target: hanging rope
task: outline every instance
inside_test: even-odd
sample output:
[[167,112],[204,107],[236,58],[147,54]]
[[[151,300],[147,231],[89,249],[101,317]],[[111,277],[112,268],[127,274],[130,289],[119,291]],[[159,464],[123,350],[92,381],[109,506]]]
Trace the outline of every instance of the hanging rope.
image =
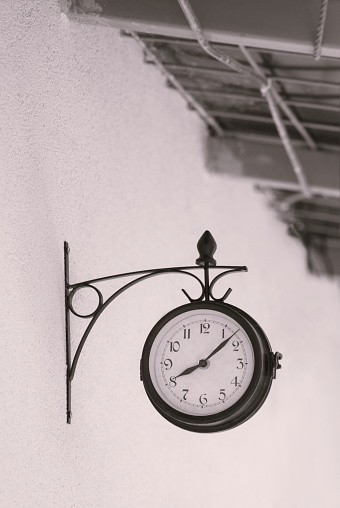
[[190,4],[189,0],[177,0],[180,6],[199,43],[206,53],[237,72],[252,78],[257,82],[262,94],[266,99],[275,125],[279,134],[281,141],[289,159],[300,186],[302,194],[305,198],[310,198],[312,194],[306,179],[303,169],[289,137],[287,130],[284,125],[276,102],[280,94],[273,92],[272,81],[264,76],[254,61],[250,69],[211,45],[206,39],[199,22]]
[[287,130],[284,124],[283,124],[279,109],[277,106],[271,91],[271,81],[269,79],[267,84],[261,87],[261,93],[266,99],[274,122],[278,131],[280,138],[293,169],[302,191],[301,195],[305,198],[311,198],[312,194],[308,184],[302,167],[298,157],[289,138]]
[[262,79],[248,67],[241,64],[236,60],[225,53],[214,47],[208,42],[204,34],[199,21],[188,0],[177,0],[189,24],[196,36],[197,41],[205,52],[223,64],[226,65],[235,71],[240,73],[252,79],[256,80],[260,87],[262,83]]
[[163,75],[166,79],[168,83],[172,85],[180,94],[184,98],[187,103],[188,107],[194,109],[201,117],[212,129],[218,136],[223,137],[224,135],[224,131],[215,119],[207,113],[203,107],[190,95],[180,83],[166,68],[157,57],[153,51],[146,45],[136,32],[129,32],[129,34],[139,45],[143,50],[144,54],[153,62]]
[[289,119],[308,145],[312,150],[316,150],[317,146],[305,128],[300,121],[282,98],[277,90],[274,82],[264,74],[247,48],[243,46],[239,46],[240,49],[257,75],[261,77],[263,82],[262,89],[267,80],[267,85],[271,90],[273,96],[276,102]]
[[328,0],[321,0],[321,5],[319,19],[314,45],[313,57],[317,62],[321,57],[321,52],[325,23],[327,14]]

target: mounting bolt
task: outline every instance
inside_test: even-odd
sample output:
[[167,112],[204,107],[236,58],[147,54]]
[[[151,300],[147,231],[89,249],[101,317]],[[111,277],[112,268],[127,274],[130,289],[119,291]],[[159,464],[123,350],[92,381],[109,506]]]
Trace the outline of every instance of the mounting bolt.
[[276,379],[276,371],[282,368],[282,366],[279,362],[283,357],[284,356],[280,353],[278,352],[274,353],[276,354],[272,353],[273,364],[273,368],[272,375],[273,379]]

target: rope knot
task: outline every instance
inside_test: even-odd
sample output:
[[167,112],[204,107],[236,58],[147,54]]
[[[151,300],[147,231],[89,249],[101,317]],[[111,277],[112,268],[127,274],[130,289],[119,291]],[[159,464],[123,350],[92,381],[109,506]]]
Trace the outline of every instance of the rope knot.
[[260,88],[261,94],[264,96],[266,96],[267,92],[272,88],[272,85],[273,83],[271,78],[268,78],[266,81],[266,83],[262,84]]

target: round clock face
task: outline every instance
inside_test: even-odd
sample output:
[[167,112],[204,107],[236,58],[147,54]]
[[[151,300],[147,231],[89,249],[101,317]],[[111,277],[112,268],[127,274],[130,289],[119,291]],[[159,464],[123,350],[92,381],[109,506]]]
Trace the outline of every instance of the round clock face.
[[271,350],[264,333],[252,318],[239,309],[229,305],[211,302],[202,302],[185,305],[174,310],[162,318],[151,331],[144,347],[141,364],[141,373],[145,388],[151,401],[159,412],[174,424],[189,430],[208,432],[230,428],[250,417],[260,406],[268,393],[271,381],[269,368]]
[[174,317],[162,328],[155,338],[150,354],[149,365],[151,380],[159,395],[173,408],[191,415],[210,415],[227,409],[238,401],[248,388],[254,372],[254,354],[251,342],[243,327],[231,317],[215,310],[205,311],[198,309],[194,311],[188,311]]

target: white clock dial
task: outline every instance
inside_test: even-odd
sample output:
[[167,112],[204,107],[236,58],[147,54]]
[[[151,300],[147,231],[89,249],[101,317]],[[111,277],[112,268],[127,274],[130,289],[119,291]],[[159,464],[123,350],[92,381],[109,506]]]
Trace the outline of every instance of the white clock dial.
[[184,312],[170,319],[157,334],[151,347],[149,359],[149,369],[151,380],[158,394],[169,406],[181,412],[189,415],[208,416],[224,411],[234,405],[246,391],[252,379],[254,371],[254,353],[252,344],[246,332],[238,322],[226,314],[215,310],[198,309]]

